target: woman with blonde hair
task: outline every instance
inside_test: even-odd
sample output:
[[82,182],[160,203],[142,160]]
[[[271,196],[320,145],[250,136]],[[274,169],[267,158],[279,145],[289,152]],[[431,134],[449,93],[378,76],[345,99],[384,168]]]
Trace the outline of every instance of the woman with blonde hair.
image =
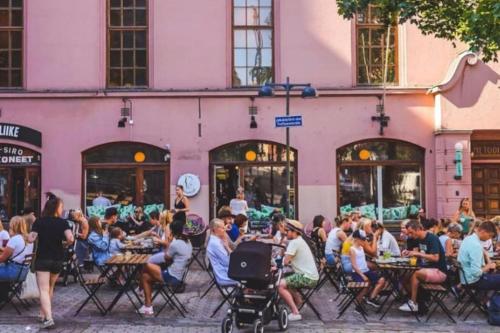
[[470,224],[474,221],[476,217],[473,211],[471,206],[471,202],[469,198],[465,197],[460,201],[460,205],[458,209],[453,216],[452,220],[455,222],[460,223],[463,229],[463,234],[469,234]]
[[174,214],[170,211],[166,210],[159,214],[160,227],[162,231],[161,237],[154,237],[154,243],[160,246],[160,251],[149,258],[148,262],[159,265],[165,263],[165,258],[164,254],[167,248],[171,241],[171,237],[170,224],[172,223]]
[[28,266],[23,265],[25,257],[29,253],[28,250],[26,222],[21,216],[14,216],[9,223],[9,232],[11,236],[6,245],[0,253],[0,281],[15,281],[19,278],[24,279],[28,271]]

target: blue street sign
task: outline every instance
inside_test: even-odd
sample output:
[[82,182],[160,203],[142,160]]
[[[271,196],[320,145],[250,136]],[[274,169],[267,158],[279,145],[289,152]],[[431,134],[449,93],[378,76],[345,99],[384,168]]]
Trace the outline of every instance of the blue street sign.
[[275,127],[293,127],[302,126],[302,116],[300,115],[298,116],[279,116],[275,117]]

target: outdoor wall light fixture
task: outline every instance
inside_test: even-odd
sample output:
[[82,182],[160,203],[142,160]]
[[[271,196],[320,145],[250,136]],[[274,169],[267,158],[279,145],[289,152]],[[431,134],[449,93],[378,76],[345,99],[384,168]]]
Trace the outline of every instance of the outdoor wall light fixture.
[[462,179],[463,173],[463,145],[460,141],[455,144],[455,158],[453,162],[455,163],[455,171],[454,180],[458,180]]
[[254,129],[258,128],[258,125],[255,118],[258,112],[257,106],[254,106],[254,97],[252,97],[250,98],[251,102],[251,105],[248,110],[251,118],[250,125],[250,129]]
[[135,123],[134,122],[132,118],[132,104],[131,100],[124,98],[122,99],[123,103],[123,107],[121,109],[121,117],[118,122],[118,128],[125,128],[127,123],[131,126]]
[[384,128],[389,126],[388,125],[389,120],[390,122],[390,117],[386,116],[385,114],[384,101],[382,96],[378,96],[379,101],[376,107],[376,110],[377,116],[373,116],[371,117],[372,121],[378,121],[380,124],[379,134],[384,136]]

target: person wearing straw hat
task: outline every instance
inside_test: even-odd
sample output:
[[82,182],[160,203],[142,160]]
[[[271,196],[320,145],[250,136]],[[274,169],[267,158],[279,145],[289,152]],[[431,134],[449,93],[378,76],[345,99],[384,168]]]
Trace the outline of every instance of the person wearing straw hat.
[[285,228],[286,234],[289,241],[283,262],[284,265],[289,265],[293,268],[294,273],[281,280],[278,291],[281,297],[289,307],[291,312],[287,318],[291,321],[297,321],[303,319],[299,312],[298,307],[302,301],[300,294],[297,290],[303,288],[314,288],[319,278],[318,272],[313,255],[306,241],[302,238],[303,230],[303,226],[299,221],[293,220],[287,220]]

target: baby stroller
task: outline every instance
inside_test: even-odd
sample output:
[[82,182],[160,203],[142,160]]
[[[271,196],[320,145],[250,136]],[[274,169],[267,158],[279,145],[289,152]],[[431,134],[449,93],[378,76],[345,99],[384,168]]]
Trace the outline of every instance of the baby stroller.
[[229,277],[239,282],[233,298],[230,302],[231,306],[227,314],[222,323],[222,333],[229,333],[233,331],[233,322],[237,328],[241,328],[246,325],[253,325],[253,329],[254,333],[264,333],[264,326],[277,318],[280,330],[285,331],[288,326],[288,314],[286,308],[279,304],[278,286],[281,278],[282,272],[281,268],[271,272],[272,247],[277,245],[264,243],[256,241],[248,241],[240,244],[230,256],[230,260],[228,274]]

